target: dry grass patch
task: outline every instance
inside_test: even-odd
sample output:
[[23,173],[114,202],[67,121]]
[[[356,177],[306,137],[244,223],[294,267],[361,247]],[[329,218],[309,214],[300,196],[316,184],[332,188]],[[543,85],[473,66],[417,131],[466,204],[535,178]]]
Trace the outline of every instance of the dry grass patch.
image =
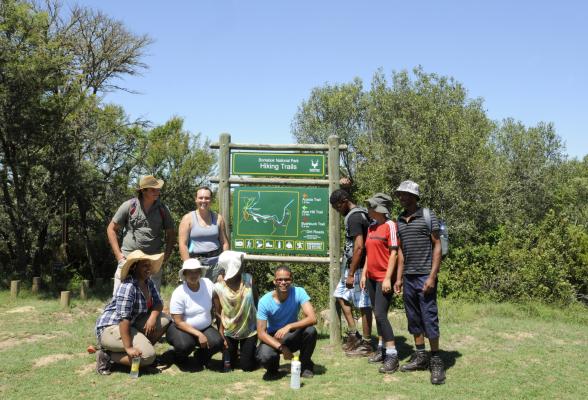
[[36,310],[34,307],[30,306],[22,306],[24,307],[19,307],[6,311],[5,313],[9,314],[18,313],[24,313],[35,312]]
[[521,332],[508,333],[504,332],[499,332],[497,335],[504,339],[516,341],[523,341],[535,337],[535,334],[529,332],[525,332],[521,331]]
[[68,312],[57,312],[51,314],[53,318],[60,321],[61,323],[68,324],[74,323],[76,319],[75,317],[72,313]]
[[274,398],[275,394],[275,392],[270,389],[266,387],[256,387],[256,394],[252,397],[255,399],[259,399]]
[[240,392],[248,389],[249,388],[256,387],[258,384],[258,382],[253,380],[248,380],[246,381],[241,381],[233,383],[230,387],[226,388],[225,391],[230,394],[237,392]]
[[385,374],[383,378],[383,382],[386,383],[399,382],[400,380],[400,378],[396,375],[398,374]]
[[85,365],[77,369],[75,372],[78,376],[83,376],[87,375],[91,373],[94,373],[95,369],[95,362],[93,361],[92,363],[88,364]]
[[463,335],[465,336],[460,336],[456,339],[452,339],[449,343],[454,347],[458,348],[470,346],[478,342],[478,341],[474,336],[468,335]]
[[73,358],[87,355],[84,353],[80,353],[78,354],[54,354],[42,357],[36,360],[33,365],[33,368],[37,368],[46,366],[60,361],[73,359]]
[[390,395],[392,396],[387,396],[383,399],[386,400],[401,400],[410,398],[402,395]]
[[10,338],[0,341],[0,350],[3,350],[7,348],[11,348],[17,346],[21,346],[19,345],[34,343],[43,340],[48,340],[53,339],[58,336],[54,334],[37,334],[26,337],[18,338]]

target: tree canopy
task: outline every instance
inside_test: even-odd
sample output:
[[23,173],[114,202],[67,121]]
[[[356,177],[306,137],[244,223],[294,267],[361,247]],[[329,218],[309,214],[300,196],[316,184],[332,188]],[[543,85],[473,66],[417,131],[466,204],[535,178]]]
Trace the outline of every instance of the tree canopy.
[[106,91],[124,89],[117,83],[122,76],[138,74],[147,67],[142,58],[151,40],[148,36],[131,34],[122,23],[89,8],[76,7],[65,13],[56,3],[50,2],[43,7],[30,1],[6,0],[0,4],[0,171],[2,200],[0,235],[4,240],[0,248],[0,273],[3,277],[36,275],[49,272],[55,262],[85,276],[110,276],[111,264],[104,231],[116,207],[131,196],[141,173],[156,173],[166,180],[174,205],[185,207],[195,187],[207,179],[215,160],[198,136],[183,130],[183,120],[174,117],[162,126],[152,126],[145,121],[130,121],[121,107],[105,103],[100,94]]
[[[389,81],[381,69],[375,73],[369,88],[364,89],[362,81],[356,78],[352,82],[314,88],[299,108],[293,120],[292,133],[299,142],[325,143],[330,135],[337,134],[350,150],[342,156],[345,173],[354,180],[353,191],[359,203],[375,192],[392,193],[402,180],[412,179],[421,185],[421,203],[431,208],[449,224],[452,250],[443,267],[441,286],[445,295],[477,297],[484,294],[496,299],[539,298],[544,300],[568,302],[587,295],[588,258],[586,205],[588,201],[586,190],[587,156],[583,161],[567,160],[565,149],[552,124],[543,122],[529,128],[511,118],[495,122],[487,116],[482,99],[470,99],[464,86],[453,78],[426,72],[419,66],[412,71],[393,72]],[[392,217],[401,211],[398,203]]]

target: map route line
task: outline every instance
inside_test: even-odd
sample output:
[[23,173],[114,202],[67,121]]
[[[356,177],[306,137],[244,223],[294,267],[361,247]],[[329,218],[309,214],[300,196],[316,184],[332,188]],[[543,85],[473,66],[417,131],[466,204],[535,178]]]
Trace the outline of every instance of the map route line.
[[288,207],[295,201],[292,199],[284,206],[281,218],[276,215],[264,214],[260,213],[260,208],[256,207],[261,193],[257,193],[258,198],[247,198],[246,202],[242,209],[243,220],[248,222],[251,218],[256,222],[261,222],[263,223],[272,222],[272,230],[271,234],[273,235],[279,227],[283,227],[285,232],[291,219],[292,215],[291,211]]

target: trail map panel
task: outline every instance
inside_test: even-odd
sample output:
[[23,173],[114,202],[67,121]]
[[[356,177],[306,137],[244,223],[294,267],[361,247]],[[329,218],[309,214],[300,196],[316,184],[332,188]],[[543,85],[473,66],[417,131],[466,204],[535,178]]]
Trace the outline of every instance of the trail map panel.
[[254,254],[313,255],[326,255],[328,246],[328,188],[276,187],[243,187],[234,189],[233,200],[233,228],[232,249]]
[[286,176],[291,177],[295,176],[306,177],[325,177],[325,154],[319,154],[281,153],[262,153],[236,152],[232,154],[232,174],[240,175]]

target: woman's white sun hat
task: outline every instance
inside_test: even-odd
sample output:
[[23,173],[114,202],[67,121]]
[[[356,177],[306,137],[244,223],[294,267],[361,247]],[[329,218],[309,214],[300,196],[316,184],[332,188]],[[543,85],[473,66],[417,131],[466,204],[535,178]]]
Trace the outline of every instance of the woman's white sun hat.
[[204,269],[206,271],[207,267],[201,264],[199,260],[194,258],[190,258],[190,259],[184,261],[182,267],[179,272],[179,279],[184,282],[184,271],[189,270]]
[[245,253],[237,251],[228,250],[221,253],[218,260],[218,268],[221,268],[225,270],[225,275],[224,279],[227,280],[232,278],[240,271],[245,255]]

